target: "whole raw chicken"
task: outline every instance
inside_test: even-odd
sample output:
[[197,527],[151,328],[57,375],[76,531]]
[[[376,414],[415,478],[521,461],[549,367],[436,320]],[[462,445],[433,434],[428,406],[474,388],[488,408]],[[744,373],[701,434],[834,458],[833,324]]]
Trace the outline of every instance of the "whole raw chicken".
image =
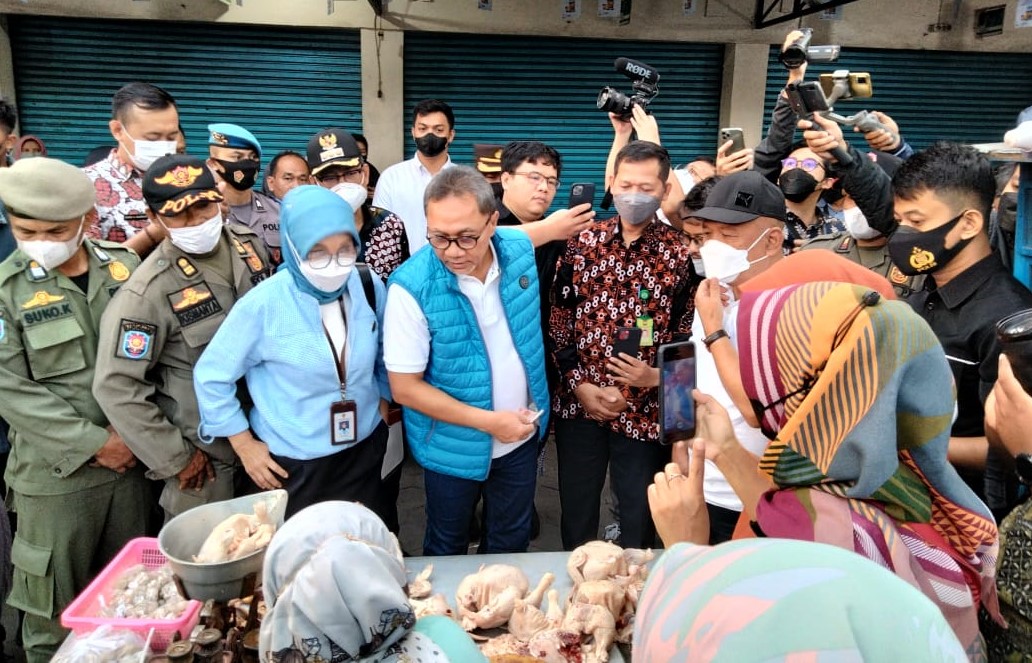
[[606,579],[604,580],[591,580],[575,585],[568,598],[568,604],[583,603],[598,605],[606,608],[617,620],[623,614],[627,600],[626,579],[622,581]]
[[615,641],[616,633],[616,626],[614,616],[605,608],[601,606],[583,603],[573,603],[566,611],[561,629],[591,637],[593,641],[590,648],[585,641],[585,663],[606,663],[609,659],[609,650]]
[[535,634],[528,644],[529,655],[534,657],[546,663],[580,663],[585,660],[582,652],[581,637],[578,633],[560,629],[549,629]]
[[571,552],[567,562],[567,570],[575,586],[587,580],[601,580],[628,575],[628,565],[622,548],[614,544],[603,541],[591,541],[577,548]]
[[442,594],[438,593],[424,599],[418,599],[410,598],[409,601],[417,619],[425,616],[434,615],[441,615],[450,617],[454,617],[453,613],[447,601],[446,597]]
[[269,515],[269,505],[264,501],[259,501],[254,504],[254,514],[234,514],[216,525],[203,544],[198,554],[193,557],[196,563],[217,563],[230,561],[244,557],[268,545],[275,531],[275,526]]
[[509,565],[493,564],[486,566],[482,566],[478,572],[467,576],[461,581],[456,593],[456,601],[461,624],[465,630],[470,631],[476,628],[486,629],[504,625],[510,618],[518,600],[525,598],[532,605],[539,606],[544,593],[555,578],[551,573],[546,573],[537,587],[531,595],[527,596],[529,583],[524,573],[519,568]]

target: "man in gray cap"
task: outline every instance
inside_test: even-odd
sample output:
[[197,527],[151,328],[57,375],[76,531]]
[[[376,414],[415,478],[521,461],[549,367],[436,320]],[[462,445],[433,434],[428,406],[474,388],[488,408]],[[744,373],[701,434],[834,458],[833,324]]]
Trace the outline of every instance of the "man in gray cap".
[[11,168],[0,170],[0,199],[5,204],[18,249],[0,265],[0,416],[10,423],[12,448],[5,475],[9,488],[8,503],[19,516],[12,552],[15,582],[7,603],[25,613],[22,632],[28,663],[48,662],[67,634],[57,617],[103,566],[131,539],[144,534],[147,492],[142,470],[120,436],[109,423],[91,393],[97,351],[98,321],[112,296],[140,262],[134,253],[114,243],[84,239],[85,215],[95,206],[95,187],[81,170],[62,161],[41,157],[16,162]]

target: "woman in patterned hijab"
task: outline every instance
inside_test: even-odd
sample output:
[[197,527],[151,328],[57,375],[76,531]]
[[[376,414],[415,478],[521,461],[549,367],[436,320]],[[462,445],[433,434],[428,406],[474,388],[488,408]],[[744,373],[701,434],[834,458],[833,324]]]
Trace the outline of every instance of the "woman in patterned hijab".
[[959,477],[946,458],[955,399],[951,373],[941,345],[927,324],[906,303],[883,300],[876,292],[850,284],[813,283],[744,294],[738,318],[743,386],[762,429],[772,440],[758,466],[776,485],[756,505],[756,525],[767,536],[821,542],[852,550],[884,566],[925,593],[942,611],[972,659],[982,658],[985,647],[978,632],[977,611],[981,603],[996,618],[999,613],[994,579],[998,544],[997,528],[989,511]]

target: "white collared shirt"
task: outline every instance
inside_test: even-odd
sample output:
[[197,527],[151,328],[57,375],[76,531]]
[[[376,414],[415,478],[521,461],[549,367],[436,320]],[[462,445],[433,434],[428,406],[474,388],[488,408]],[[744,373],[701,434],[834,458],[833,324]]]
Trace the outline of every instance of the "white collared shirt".
[[[427,225],[423,201],[424,192],[433,176],[420,161],[417,155],[412,158],[394,165],[383,171],[377,183],[373,202],[373,206],[388,210],[400,218],[404,225],[411,255],[426,244]],[[442,169],[453,165],[450,157]]]
[[[502,304],[499,289],[501,270],[492,244],[492,262],[484,282],[473,276],[457,276],[459,289],[472,305],[488,356],[491,371],[493,411],[517,411],[528,406],[529,400],[528,384],[525,369],[515,347]],[[411,293],[393,283],[388,290],[384,320],[384,361],[388,371],[399,373],[422,373],[427,366],[430,353],[430,336],[427,319]],[[527,441],[505,445],[494,438],[491,458],[498,458],[511,452]]]

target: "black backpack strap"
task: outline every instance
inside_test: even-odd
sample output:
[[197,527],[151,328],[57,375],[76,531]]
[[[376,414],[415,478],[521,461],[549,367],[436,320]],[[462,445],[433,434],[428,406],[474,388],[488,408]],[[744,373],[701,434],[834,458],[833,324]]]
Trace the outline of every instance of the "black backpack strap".
[[359,273],[363,288],[369,307],[375,312],[377,309],[375,291],[373,280],[372,271],[367,263],[356,263],[356,267]]

